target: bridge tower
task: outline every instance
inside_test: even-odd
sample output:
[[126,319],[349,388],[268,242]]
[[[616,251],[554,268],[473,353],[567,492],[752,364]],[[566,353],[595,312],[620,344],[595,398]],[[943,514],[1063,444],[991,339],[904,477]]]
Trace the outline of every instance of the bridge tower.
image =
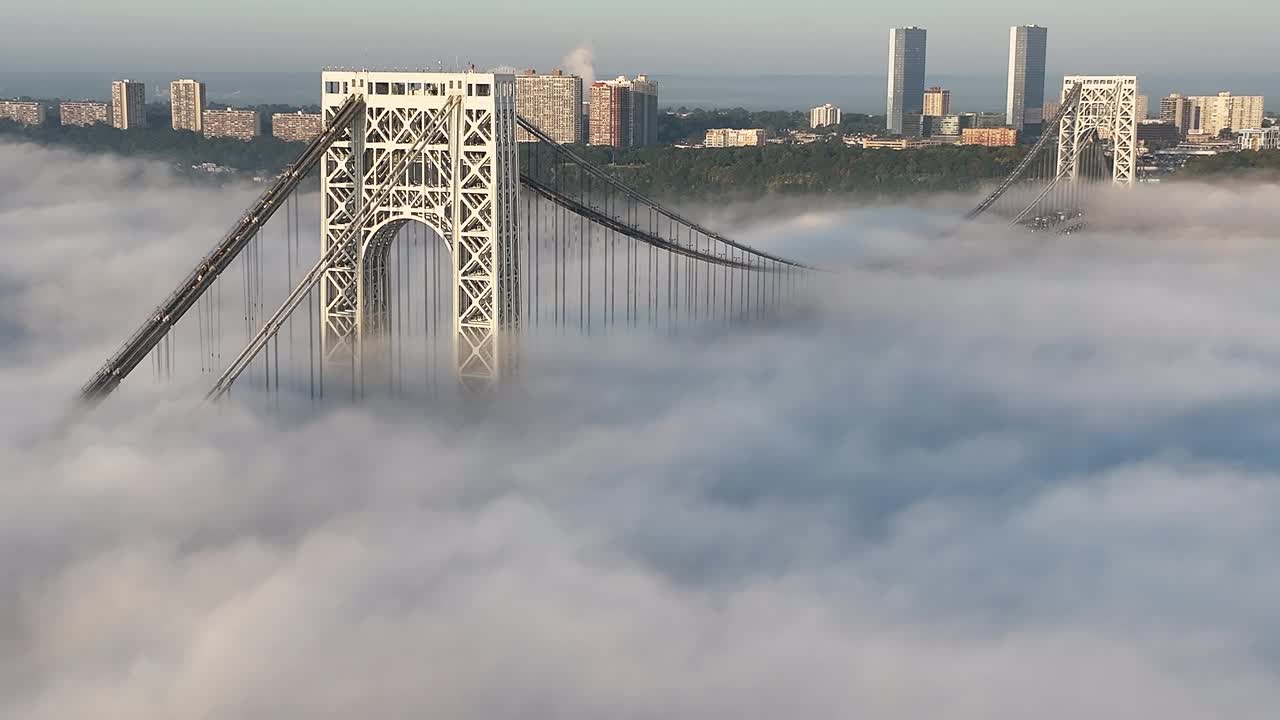
[[[321,254],[326,253],[345,236],[353,238],[325,272],[320,284],[322,350],[326,359],[351,358],[359,372],[367,343],[387,329],[389,314],[389,251],[402,226],[415,220],[428,226],[443,240],[451,256],[453,340],[457,376],[464,387],[480,390],[500,380],[514,358],[514,333],[520,321],[518,255],[516,251],[519,170],[515,136],[516,120],[515,81],[512,75],[486,73],[324,71],[322,107],[328,121],[351,95],[363,95],[365,110],[348,131],[327,149],[322,167]],[[347,234],[356,219],[364,218],[357,233]],[[389,178],[391,168],[401,166],[405,170]]]
[[1113,154],[1112,173],[1114,186],[1132,187],[1136,178],[1137,150],[1137,106],[1138,84],[1135,76],[1066,76],[1063,83],[1062,98],[1065,102],[1077,84],[1081,86],[1079,101],[1064,112],[1059,128],[1058,160],[1059,176],[1067,180],[1074,180],[1077,176],[1081,150],[1094,136],[1111,141]]

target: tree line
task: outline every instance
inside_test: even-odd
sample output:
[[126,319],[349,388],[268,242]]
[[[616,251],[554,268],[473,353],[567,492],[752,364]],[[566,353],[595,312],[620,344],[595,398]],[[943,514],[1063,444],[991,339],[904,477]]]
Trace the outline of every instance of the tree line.
[[1197,179],[1225,175],[1259,175],[1273,179],[1280,178],[1280,149],[1271,151],[1222,153],[1210,156],[1195,156],[1190,158],[1179,175],[1187,179]]
[[[590,146],[579,147],[574,150],[628,185],[654,197],[711,200],[735,198],[750,199],[775,194],[879,195],[965,190],[1008,174],[1024,154],[1025,148],[988,148],[973,146],[946,146],[908,151],[866,150],[833,141],[802,145],[771,145],[747,148],[693,149],[662,145],[630,149]],[[121,131],[108,126],[64,127],[52,122],[40,127],[26,127],[0,120],[0,136],[51,146],[69,147],[85,152],[142,156],[167,161],[184,168],[207,162],[247,172],[276,173],[295,158],[301,147],[264,135],[249,142],[222,138],[207,139],[196,133],[171,130],[166,112],[153,108],[149,128]],[[784,112],[749,113],[751,122],[764,121],[776,128],[808,119],[804,113]],[[717,117],[702,116],[694,123],[717,122],[738,111],[717,111]]]
[[[801,111],[751,111],[741,108],[709,110],[681,107],[670,112],[658,114],[658,142],[665,144],[702,142],[708,129],[729,128],[741,129],[762,128],[774,135],[796,130],[809,130],[809,113]],[[885,116],[854,113],[848,113],[843,115],[839,128],[830,128],[844,134],[885,134]]]
[[[835,142],[800,145],[768,145],[763,147],[699,149],[658,146],[630,149],[591,146],[574,148],[579,155],[640,192],[658,198],[675,198],[699,200],[755,199],[770,195],[847,195],[880,196],[920,192],[967,191],[993,179],[1007,176],[1024,156],[1026,147],[990,148],[975,146],[942,146],[908,151],[868,150]],[[536,153],[524,151],[521,161],[529,167],[545,167],[550,160],[536,160]]]
[[122,130],[101,123],[90,126],[62,126],[58,120],[57,104],[53,103],[46,123],[41,126],[25,126],[0,118],[0,137],[34,143],[39,145],[67,147],[88,153],[111,153],[141,156],[169,162],[188,168],[195,164],[211,163],[246,172],[278,172],[298,154],[301,144],[283,142],[271,136],[270,115],[276,112],[292,112],[302,109],[309,112],[319,112],[319,108],[301,108],[285,105],[262,105],[248,108],[259,111],[263,134],[249,142],[228,138],[205,138],[199,133],[171,129],[170,105],[162,103],[150,103],[145,107],[148,127]]

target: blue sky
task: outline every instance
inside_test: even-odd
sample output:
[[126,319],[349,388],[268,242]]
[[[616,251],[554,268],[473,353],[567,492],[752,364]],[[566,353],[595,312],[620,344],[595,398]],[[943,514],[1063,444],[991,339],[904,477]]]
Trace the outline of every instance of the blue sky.
[[177,66],[191,70],[311,70],[324,65],[419,66],[469,61],[483,67],[499,65],[550,67],[577,45],[590,45],[601,69],[704,74],[875,74],[883,71],[886,28],[913,23],[930,29],[930,74],[979,75],[1004,73],[1008,25],[1034,22],[1050,27],[1051,71],[1103,73],[1268,73],[1276,60],[1269,37],[1280,23],[1280,8],[1253,0],[1225,0],[1206,7],[1174,9],[1186,0],[1132,0],[1126,3],[1086,0],[1050,7],[1024,0],[965,1],[917,0],[909,13],[837,0],[818,0],[792,5],[753,0],[690,2],[650,0],[642,5],[569,0],[537,3],[515,0],[455,3],[452,11],[421,0],[373,0],[359,4],[329,0],[227,0],[204,4],[167,0],[48,0],[36,4],[19,0],[20,7],[7,10],[0,28],[0,65],[8,70],[159,70]]

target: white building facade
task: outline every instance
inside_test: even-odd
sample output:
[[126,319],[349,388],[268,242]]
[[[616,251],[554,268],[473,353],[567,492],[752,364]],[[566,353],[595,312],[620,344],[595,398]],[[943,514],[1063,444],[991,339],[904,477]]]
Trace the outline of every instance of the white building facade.
[[810,109],[810,128],[816,128],[825,127],[840,124],[842,117],[841,109],[830,103]]
[[1245,151],[1267,151],[1280,150],[1280,125],[1266,128],[1254,128],[1240,130],[1240,148]]

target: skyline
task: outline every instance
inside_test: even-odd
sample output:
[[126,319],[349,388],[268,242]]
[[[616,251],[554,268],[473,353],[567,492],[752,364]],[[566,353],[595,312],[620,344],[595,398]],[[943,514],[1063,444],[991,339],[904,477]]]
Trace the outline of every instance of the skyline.
[[[1230,5],[1246,9],[1242,1],[1208,12],[1179,14],[1176,27],[1161,28],[1155,2],[1143,2],[1117,24],[1115,8],[1094,0],[1075,3],[1071,9],[1044,8],[1031,13],[1011,2],[989,3],[959,19],[926,4],[913,14],[864,12],[821,1],[803,14],[760,13],[759,17],[726,19],[710,11],[690,11],[669,0],[655,0],[643,17],[625,18],[629,32],[616,33],[617,11],[576,1],[567,4],[576,21],[568,24],[529,11],[509,0],[499,0],[479,10],[456,9],[434,14],[399,0],[382,0],[371,7],[396,13],[397,22],[388,26],[352,24],[324,11],[337,3],[284,0],[255,13],[255,29],[246,32],[235,9],[252,3],[233,0],[214,10],[174,7],[151,0],[122,0],[108,11],[86,0],[66,0],[11,12],[0,32],[0,65],[10,70],[83,70],[102,66],[103,60],[124,69],[159,70],[172,63],[191,71],[270,69],[296,72],[328,66],[394,67],[452,65],[553,67],[574,47],[593,47],[598,63],[658,75],[694,70],[711,74],[860,74],[883,65],[885,29],[912,25],[930,29],[930,57],[938,66],[966,74],[1000,74],[1007,65],[1008,27],[1033,23],[1051,28],[1055,36],[1049,64],[1064,73],[1227,72],[1250,66],[1265,67],[1271,60],[1266,15],[1280,16],[1280,10],[1253,11],[1256,22],[1240,26]],[[482,13],[502,13],[508,22],[467,25]],[[1230,33],[1233,50],[1229,57],[1220,51],[1223,36]],[[67,32],[83,27],[95,30],[90,36]],[[1092,17],[1111,17],[1109,25],[1092,22]],[[141,44],[123,38],[145,36]],[[1193,32],[1178,29],[1192,24]]]
[[[746,108],[752,110],[807,110],[831,101],[847,113],[884,114],[885,72],[883,67],[878,72],[860,75],[720,76],[690,74],[650,74],[661,86],[660,107]],[[7,73],[0,69],[0,97],[28,96],[46,98],[109,100],[110,81],[126,77],[146,82],[148,101],[163,100],[172,80],[189,76],[207,83],[209,100],[236,105],[282,103],[302,106],[318,103],[320,70],[285,73],[272,72],[242,73],[216,71],[183,73],[163,70],[144,72]],[[1212,95],[1224,90],[1239,95],[1262,95],[1272,98],[1280,97],[1280,75],[1266,76],[1240,73],[1228,76],[1207,76],[1203,74],[1166,75],[1139,75],[1142,92],[1154,100],[1176,91],[1188,95]],[[928,85],[940,85],[952,92],[953,107],[970,111],[1005,112],[1007,78],[1003,71],[998,75],[975,76],[928,72]],[[1068,74],[1051,69],[1047,72],[1046,97],[1055,96],[1059,80]],[[615,77],[628,69],[615,70],[597,67],[600,77]]]

